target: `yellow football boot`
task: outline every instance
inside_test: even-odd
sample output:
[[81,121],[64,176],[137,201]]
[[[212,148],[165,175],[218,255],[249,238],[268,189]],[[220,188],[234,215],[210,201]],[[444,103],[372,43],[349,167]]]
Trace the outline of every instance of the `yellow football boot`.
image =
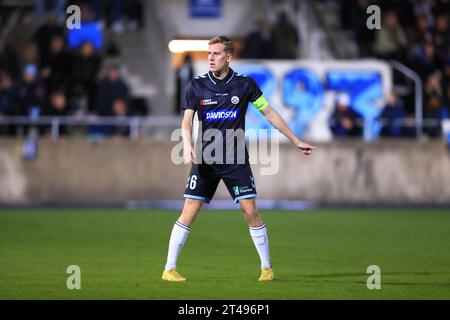
[[180,282],[185,281],[186,281],[186,278],[182,277],[176,270],[175,268],[172,268],[168,270],[163,272],[162,279],[166,281]]
[[274,273],[272,269],[273,268],[262,268],[261,276],[259,277],[259,281],[272,281],[274,278]]

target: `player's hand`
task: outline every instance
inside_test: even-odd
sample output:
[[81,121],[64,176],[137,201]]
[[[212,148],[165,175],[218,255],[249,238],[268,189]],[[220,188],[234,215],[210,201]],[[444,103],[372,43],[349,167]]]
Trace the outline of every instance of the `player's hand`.
[[183,157],[185,165],[186,164],[194,164],[196,159],[196,157],[195,153],[194,148],[190,147],[186,148],[184,148]]
[[314,148],[315,149],[316,147],[304,142],[298,142],[297,144],[296,142],[296,147],[297,147],[302,150],[305,155],[311,155]]

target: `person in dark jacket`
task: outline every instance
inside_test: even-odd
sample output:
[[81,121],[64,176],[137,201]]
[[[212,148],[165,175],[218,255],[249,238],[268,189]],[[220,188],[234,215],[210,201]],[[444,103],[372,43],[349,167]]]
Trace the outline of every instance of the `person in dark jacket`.
[[334,137],[353,137],[361,135],[361,124],[357,122],[361,119],[359,114],[354,111],[351,107],[350,98],[347,93],[341,93],[338,97],[335,105],[335,109],[332,116],[332,123],[331,127]]
[[52,38],[50,42],[50,50],[47,55],[43,56],[43,66],[41,74],[45,84],[47,92],[48,93],[55,91],[58,88],[64,87],[65,88],[69,88],[69,74],[67,69],[71,64],[71,57],[65,50],[64,45],[64,41],[63,37],[57,35]]
[[70,97],[81,101],[87,101],[87,106],[80,106],[80,108],[85,109],[83,112],[92,111],[95,109],[97,89],[97,79],[101,65],[101,57],[95,52],[91,43],[85,41],[78,52],[73,58],[71,74],[71,92]]
[[406,112],[403,104],[398,98],[394,92],[391,92],[387,98],[387,102],[381,113],[380,118],[383,122],[381,132],[381,136],[386,137],[401,137],[405,135],[404,128],[401,122],[406,116]]
[[100,116],[113,116],[113,103],[117,98],[121,98],[128,102],[129,96],[129,90],[127,84],[121,79],[120,75],[119,66],[116,64],[111,64],[107,69],[105,78],[100,82],[98,92],[95,113]]

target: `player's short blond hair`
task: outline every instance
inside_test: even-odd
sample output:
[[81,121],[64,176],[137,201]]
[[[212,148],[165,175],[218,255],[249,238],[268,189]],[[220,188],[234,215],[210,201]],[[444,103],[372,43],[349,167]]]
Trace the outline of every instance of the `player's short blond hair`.
[[233,40],[225,36],[216,36],[209,40],[208,45],[216,44],[217,43],[221,43],[225,46],[224,51],[228,54],[233,54],[235,48]]

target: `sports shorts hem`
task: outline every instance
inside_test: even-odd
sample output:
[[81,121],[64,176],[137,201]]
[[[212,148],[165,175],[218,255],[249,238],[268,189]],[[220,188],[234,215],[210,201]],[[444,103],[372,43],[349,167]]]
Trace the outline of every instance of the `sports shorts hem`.
[[186,194],[184,194],[184,198],[196,199],[197,200],[202,200],[206,203],[209,203],[210,201],[211,200],[205,197],[192,195]]
[[253,198],[257,196],[257,194],[249,194],[245,195],[237,197],[234,199],[235,203],[238,203],[240,199],[241,200],[242,199]]

